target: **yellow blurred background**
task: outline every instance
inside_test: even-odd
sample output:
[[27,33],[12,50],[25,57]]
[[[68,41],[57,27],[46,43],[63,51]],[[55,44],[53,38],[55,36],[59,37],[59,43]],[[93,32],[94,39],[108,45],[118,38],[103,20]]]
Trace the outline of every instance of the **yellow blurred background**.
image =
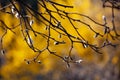
[[[103,54],[99,54],[95,52],[89,48],[85,48],[80,44],[74,44],[74,48],[72,52],[72,56],[77,59],[82,59],[83,61],[79,64],[69,64],[72,66],[68,69],[65,62],[59,58],[55,56],[50,54],[46,51],[42,53],[39,57],[40,61],[41,59],[41,64],[37,63],[25,64],[27,63],[23,60],[26,59],[30,59],[34,57],[37,53],[33,52],[28,46],[25,42],[23,37],[21,34],[20,29],[19,27],[14,30],[17,34],[13,34],[9,29],[3,40],[3,46],[5,50],[5,55],[0,54],[0,80],[119,80],[120,78],[120,49],[120,45],[116,48],[109,46],[102,49]],[[66,9],[68,8],[64,9],[69,12],[78,12],[89,16],[93,19],[98,22],[103,23],[102,16],[104,15],[108,18],[108,22],[111,22],[109,21],[111,14],[111,9],[107,8],[103,8],[101,0],[65,0],[67,1],[61,0],[54,0],[57,2],[62,4],[71,5],[75,7],[72,9]],[[63,40],[68,41],[65,45],[61,44],[62,45],[54,45],[54,41],[50,43],[50,49],[57,52],[58,55],[64,56],[68,55],[68,52],[70,48],[70,43],[68,39],[66,37],[58,38],[59,34],[58,35],[55,31],[51,31],[51,36],[58,40],[63,41]],[[103,43],[103,39],[100,37],[96,38],[93,38],[94,34],[87,26],[77,23],[74,24],[79,28],[80,28],[79,31],[84,38],[88,40],[90,43],[100,45]],[[14,26],[19,23],[17,19],[12,16],[11,15],[0,12],[0,19],[4,21],[8,26]],[[34,37],[34,36],[31,32],[31,37],[35,46],[41,49],[45,47],[46,43],[46,42],[43,37],[42,39],[40,36]],[[89,20],[83,17],[79,16],[71,15],[72,17],[77,18],[90,24],[91,24],[96,31],[101,32],[102,30],[100,27]],[[72,28],[70,24],[67,19],[60,19],[61,23],[63,24],[70,34],[75,35],[76,35],[75,31]],[[41,24],[38,24],[36,21],[33,25],[34,29],[46,33],[46,32],[44,28],[46,27]],[[119,27],[120,25],[120,17],[119,15],[120,11],[116,9],[116,15],[118,18],[116,21],[117,26]],[[0,27],[0,39],[4,31],[4,30]],[[119,41],[113,41],[114,43],[119,44]],[[59,18],[57,14],[56,16],[58,18]]]

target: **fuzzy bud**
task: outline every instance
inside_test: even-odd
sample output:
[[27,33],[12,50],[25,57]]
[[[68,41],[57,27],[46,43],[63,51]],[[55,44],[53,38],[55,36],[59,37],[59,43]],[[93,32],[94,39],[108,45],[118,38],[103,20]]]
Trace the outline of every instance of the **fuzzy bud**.
[[81,60],[74,61],[77,63],[80,63],[84,60],[79,59]]
[[4,55],[5,54],[5,50],[1,50],[1,54]]
[[56,41],[55,40],[54,45],[58,45],[60,43]]
[[40,60],[37,61],[40,65],[41,61]]
[[102,18],[105,22],[106,20],[106,16],[103,15]]
[[30,64],[30,61],[26,61],[26,64]]
[[31,37],[30,36],[27,40],[28,44],[31,45],[33,44],[33,41]]
[[19,13],[17,12],[16,11],[15,16],[18,20],[20,17]]
[[29,22],[30,25],[31,27],[34,22],[34,20],[30,20],[30,24]]
[[15,7],[13,6],[12,5],[11,10],[12,14],[15,14],[16,10],[15,12]]
[[62,26],[61,25],[61,22],[59,22],[55,25],[58,27]]

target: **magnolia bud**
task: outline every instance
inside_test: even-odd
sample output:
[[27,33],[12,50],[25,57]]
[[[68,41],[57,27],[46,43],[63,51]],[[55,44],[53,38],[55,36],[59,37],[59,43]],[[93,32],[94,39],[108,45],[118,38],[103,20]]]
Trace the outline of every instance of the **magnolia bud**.
[[31,37],[30,36],[27,40],[28,44],[31,45],[33,44],[33,41]]
[[61,25],[61,22],[59,22],[55,25],[58,27],[62,26]]
[[74,61],[77,63],[80,63],[84,60],[79,59],[81,60]]
[[60,43],[56,41],[55,40],[54,45],[58,45]]
[[30,64],[30,61],[26,61],[26,64]]
[[40,60],[37,61],[40,65],[41,61]]
[[15,7],[13,5],[11,8],[11,11],[14,15],[15,13]]
[[5,49],[1,50],[1,54],[4,55],[5,54],[5,50],[3,50]]
[[17,19],[21,17],[20,16],[18,12],[17,13],[16,11],[15,16]]
[[30,26],[33,26],[31,25],[35,22],[32,20],[30,20],[30,24],[29,22]]
[[106,16],[103,15],[102,18],[105,22],[106,20]]

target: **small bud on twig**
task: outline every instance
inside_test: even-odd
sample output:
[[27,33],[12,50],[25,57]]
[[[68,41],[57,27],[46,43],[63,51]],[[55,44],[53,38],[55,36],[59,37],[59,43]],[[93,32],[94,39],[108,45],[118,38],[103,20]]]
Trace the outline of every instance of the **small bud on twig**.
[[69,59],[69,56],[67,56],[63,57],[67,60]]
[[58,45],[59,43],[60,42],[56,41],[55,40],[54,45]]
[[68,62],[67,64],[67,68],[70,68],[70,64]]
[[62,26],[61,25],[61,22],[59,22],[55,25],[58,27]]
[[102,18],[105,22],[106,20],[106,16],[103,15]]
[[26,61],[26,64],[30,64],[30,61]]
[[5,55],[5,50],[3,50],[5,49],[1,50],[1,54],[4,55]]
[[30,64],[30,61],[26,59],[23,60],[27,63],[25,64]]
[[30,20],[30,24],[29,22],[30,25],[31,27],[34,22],[34,20]]
[[99,33],[96,33],[94,37],[95,38],[97,38],[99,35]]
[[87,48],[89,46],[86,44],[84,44],[84,48]]
[[41,61],[40,60],[37,61],[40,65]]
[[12,5],[11,10],[12,14],[15,14],[16,10],[15,12],[15,7],[13,6]]
[[102,18],[104,21],[105,26],[107,24],[106,20],[106,16],[103,15]]
[[15,16],[17,19],[21,17],[20,16],[18,12],[17,13],[16,11]]
[[79,59],[81,60],[74,61],[77,63],[80,63],[84,60]]
[[88,42],[83,41],[83,47],[86,48],[89,46],[88,43]]
[[33,44],[33,41],[31,37],[30,36],[27,40],[28,44],[31,45]]
[[104,27],[104,34],[109,33],[110,32],[110,28],[108,27]]

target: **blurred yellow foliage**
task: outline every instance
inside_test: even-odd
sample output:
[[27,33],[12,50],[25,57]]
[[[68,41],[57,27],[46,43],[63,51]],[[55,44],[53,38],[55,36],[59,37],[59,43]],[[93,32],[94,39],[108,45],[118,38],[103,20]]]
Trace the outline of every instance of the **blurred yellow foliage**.
[[[7,33],[7,34],[4,38],[3,44],[5,49],[6,49],[6,53],[5,56],[4,56],[0,54],[1,62],[3,63],[1,67],[0,65],[0,76],[5,80],[37,80],[39,79],[34,79],[35,75],[45,75],[51,71],[57,70],[57,68],[61,70],[63,73],[64,74],[64,69],[66,65],[63,61],[50,54],[46,51],[42,53],[41,54],[39,58],[40,59],[42,63],[40,64],[33,63],[28,65],[25,63],[24,59],[30,59],[34,57],[37,53],[35,53],[28,47],[23,38],[20,32],[20,27],[17,27],[14,31],[17,33],[15,34],[8,30]],[[93,9],[95,11],[100,7],[95,4],[91,4],[91,0],[67,0],[67,2],[66,2],[63,0],[56,0],[58,3],[71,5],[75,7],[72,9],[62,8],[65,10],[69,12],[75,12],[84,13],[91,16],[96,19],[100,21],[101,21],[101,17],[103,13],[99,11],[101,13],[94,13]],[[87,62],[92,62],[97,64],[98,62],[105,63],[101,65],[103,65],[109,61],[108,55],[104,55],[102,56],[93,52],[90,48],[86,48],[86,49],[80,44],[75,43],[74,45],[74,49],[72,53],[72,55],[78,56],[84,59],[86,63]],[[59,34],[58,34],[54,31],[51,30],[51,36],[58,40],[58,39],[62,41],[64,40],[67,41],[65,45],[62,44],[58,46],[53,44],[55,43],[52,40],[50,43],[51,46],[50,49],[57,52],[57,54],[65,56],[67,54],[68,56],[68,52],[70,48],[70,43],[67,37],[58,38]],[[84,25],[76,23],[75,24],[79,30],[78,30],[81,34],[86,39],[91,43],[99,44],[99,40],[92,38],[94,37],[94,33],[90,31],[90,29]],[[1,12],[0,13],[0,19],[4,21],[9,27],[12,26],[19,24],[19,22],[15,17],[8,15],[10,14],[5,14]],[[40,49],[42,49],[46,47],[45,45],[47,44],[45,39],[38,35],[39,36],[35,37],[34,36],[33,32],[29,32],[31,33],[31,37],[33,41],[33,44]],[[73,28],[72,26],[71,28],[70,22],[66,19],[61,19],[59,15],[55,14],[57,19],[58,19],[63,23],[61,24],[66,25],[65,29],[67,29],[68,33],[72,34],[73,35],[77,35],[77,34]],[[48,33],[45,30],[45,26],[39,23],[35,22],[33,25],[33,28],[38,31],[40,31],[44,33]],[[113,64],[117,64],[119,61],[119,57],[116,56],[112,58],[112,62]],[[80,16],[73,15],[69,15],[77,19],[86,20],[86,19]],[[3,31],[0,27],[0,38],[3,33]],[[47,7],[53,9],[55,8],[51,7],[48,3]],[[97,76],[95,80],[101,80]],[[89,24],[95,25],[91,21]],[[97,28],[97,26],[93,28],[96,28],[99,32],[99,28]],[[56,74],[54,75],[58,76],[60,74],[58,71],[58,75]],[[103,51],[106,53],[107,53],[107,51]],[[95,5],[96,7],[93,6]],[[1,23],[0,25],[1,27]]]

